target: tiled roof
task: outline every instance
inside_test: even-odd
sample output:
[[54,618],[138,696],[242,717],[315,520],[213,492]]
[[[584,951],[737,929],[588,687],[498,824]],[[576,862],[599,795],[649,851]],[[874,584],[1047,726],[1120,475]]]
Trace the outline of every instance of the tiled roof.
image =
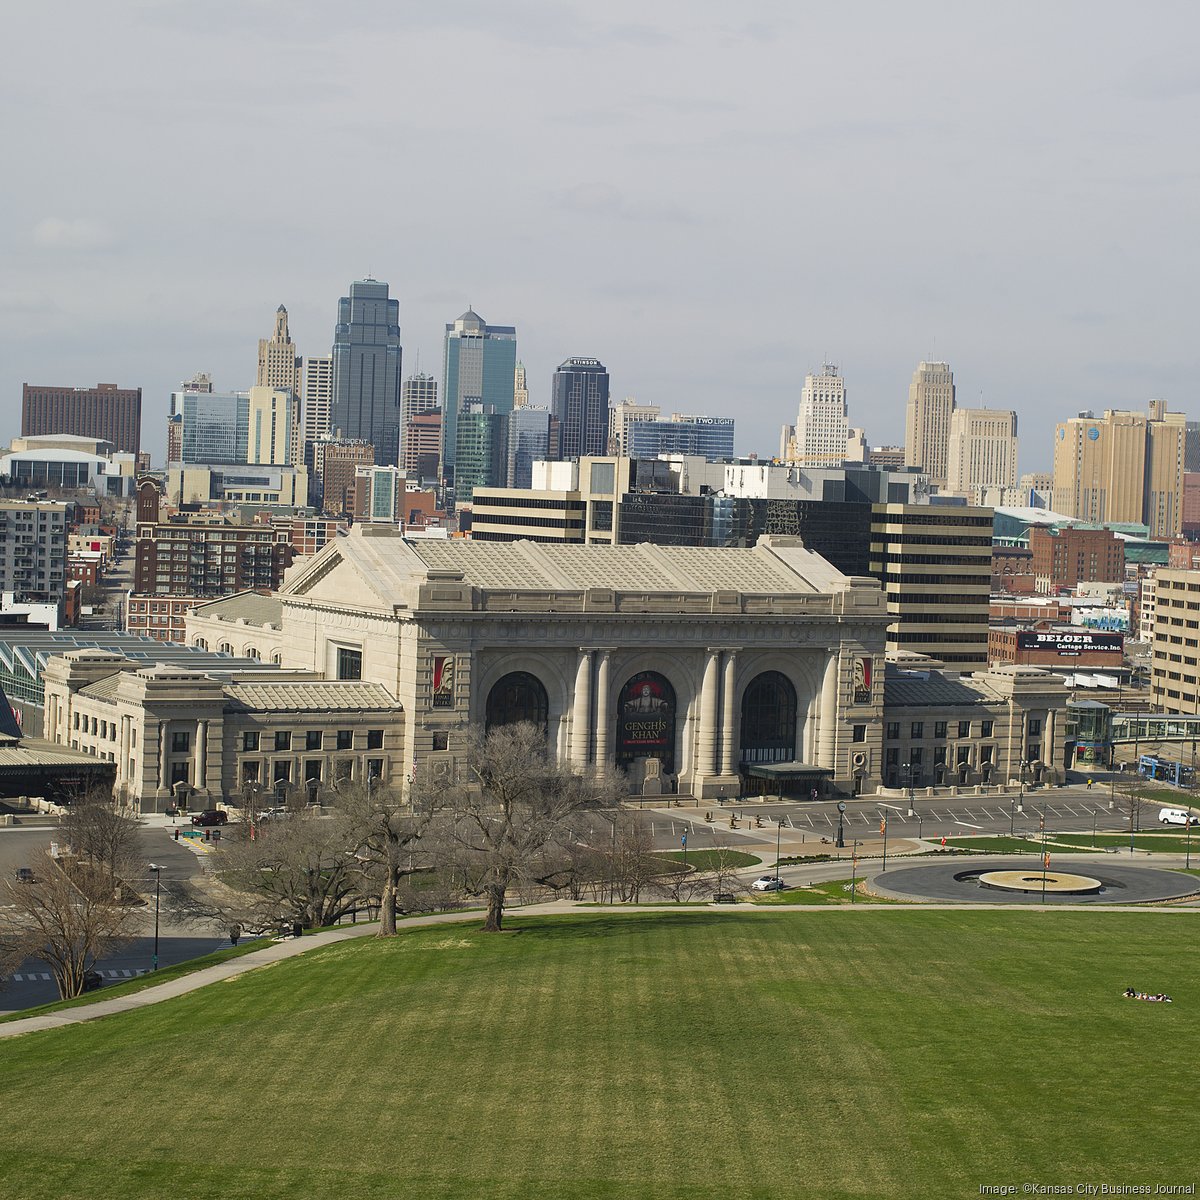
[[197,606],[193,611],[195,615],[207,618],[219,618],[229,621],[244,619],[247,624],[261,628],[268,624],[280,627],[282,619],[282,603],[276,594],[265,595],[250,590]]
[[990,698],[960,680],[932,673],[927,677],[921,674],[895,673],[889,672],[885,674],[884,691],[884,707],[933,706],[944,707],[983,704]]
[[226,685],[224,691],[229,698],[249,709],[300,712],[363,710],[400,710],[400,704],[386,689],[377,684],[358,681],[296,681],[275,683],[262,682]]

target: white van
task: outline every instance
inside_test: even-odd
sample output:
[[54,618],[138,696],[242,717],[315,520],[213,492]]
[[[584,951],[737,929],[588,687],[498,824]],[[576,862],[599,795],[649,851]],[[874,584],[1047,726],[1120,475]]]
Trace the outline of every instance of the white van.
[[1184,826],[1191,825],[1200,825],[1200,817],[1186,809],[1176,808],[1161,808],[1159,814],[1159,823]]

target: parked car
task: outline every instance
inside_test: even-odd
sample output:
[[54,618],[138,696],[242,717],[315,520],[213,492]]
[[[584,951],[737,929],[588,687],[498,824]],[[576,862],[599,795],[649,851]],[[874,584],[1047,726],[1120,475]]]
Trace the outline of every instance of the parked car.
[[15,868],[15,880],[19,883],[26,883],[30,884],[36,882],[33,870],[28,866]]
[[104,986],[104,980],[100,972],[93,969],[85,972],[83,980],[83,991],[86,992],[96,990]]
[[210,809],[193,815],[191,820],[193,826],[220,826],[228,823],[228,815],[224,810],[216,809]]
[[1184,826],[1193,825],[1200,825],[1200,817],[1187,809],[1179,808],[1161,808],[1159,814],[1159,823]]
[[765,875],[755,880],[751,886],[752,890],[763,892],[768,892],[784,890],[788,886],[774,876],[770,875]]
[[272,807],[261,812],[257,818],[260,823],[265,822],[275,822],[287,819],[290,814],[289,810],[285,807]]

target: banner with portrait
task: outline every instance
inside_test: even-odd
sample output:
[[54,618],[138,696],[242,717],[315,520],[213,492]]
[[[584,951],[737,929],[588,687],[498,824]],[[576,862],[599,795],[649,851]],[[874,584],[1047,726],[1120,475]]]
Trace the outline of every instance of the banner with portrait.
[[434,656],[433,667],[432,708],[454,708],[455,659],[453,656]]
[[624,767],[641,758],[659,759],[663,773],[674,773],[676,700],[674,689],[666,678],[656,672],[644,671],[630,678],[619,693],[617,706],[616,757],[617,764]]
[[869,704],[872,698],[873,678],[873,661],[870,657],[862,656],[854,659],[853,686],[853,702],[857,704]]

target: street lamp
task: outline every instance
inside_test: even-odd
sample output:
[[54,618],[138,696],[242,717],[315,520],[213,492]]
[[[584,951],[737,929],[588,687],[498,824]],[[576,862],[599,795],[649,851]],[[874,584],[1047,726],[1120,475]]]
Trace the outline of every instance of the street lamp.
[[781,833],[783,816],[781,814],[777,819],[777,848],[776,863],[775,880],[777,885],[779,884],[780,876]]
[[1019,766],[1019,798],[1017,807],[1017,811],[1023,813],[1024,809],[1025,785],[1025,771],[1028,764],[1027,760],[1021,759]]
[[162,865],[149,864],[149,869],[155,876],[155,916],[153,962],[153,971],[158,971],[159,949],[160,907],[160,888]]
[[845,802],[839,800],[837,807],[839,816],[836,843],[836,848],[844,848],[844,815],[846,808]]
[[908,786],[909,800],[907,816],[911,818],[915,815],[915,784],[913,763],[904,764],[908,779]]

